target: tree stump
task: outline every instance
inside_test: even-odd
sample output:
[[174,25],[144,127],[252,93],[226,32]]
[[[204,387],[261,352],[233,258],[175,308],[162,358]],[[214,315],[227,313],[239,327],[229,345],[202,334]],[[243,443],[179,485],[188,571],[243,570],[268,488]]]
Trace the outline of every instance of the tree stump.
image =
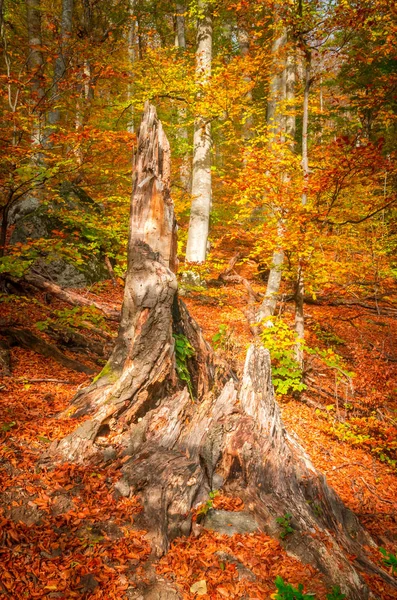
[[[112,433],[112,443],[117,442],[118,455],[131,456],[122,467],[122,479],[118,485],[124,494],[141,494],[144,510],[144,526],[149,532],[153,550],[158,555],[164,554],[175,537],[189,534],[192,526],[192,508],[206,500],[211,489],[221,488],[242,498],[264,531],[278,537],[280,529],[276,519],[290,512],[294,532],[284,543],[287,550],[303,561],[314,564],[332,585],[339,585],[350,600],[364,600],[370,594],[357,569],[372,571],[396,586],[393,578],[371,562],[363,549],[374,544],[355,516],[328,485],[299,444],[284,428],[273,390],[268,350],[254,344],[248,350],[243,377],[239,383],[231,373],[215,378],[212,351],[203,338],[200,330],[177,295],[176,264],[176,225],[169,190],[169,145],[154,108],[147,103],[138,139],[135,181],[132,198],[127,277],[120,329],[113,353],[98,378],[74,398],[75,416],[89,415],[89,419],[51,449],[52,460],[101,461],[107,434]],[[185,362],[190,386],[178,377],[178,355],[175,338],[195,349]],[[353,566],[347,555],[357,556]]]

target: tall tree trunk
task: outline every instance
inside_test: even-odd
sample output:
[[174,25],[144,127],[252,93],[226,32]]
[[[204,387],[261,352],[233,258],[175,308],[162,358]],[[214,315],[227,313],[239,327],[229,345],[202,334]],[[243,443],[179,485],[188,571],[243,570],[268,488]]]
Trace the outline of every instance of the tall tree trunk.
[[[247,117],[247,111],[244,111],[243,118],[242,134],[243,148],[243,167],[247,164],[246,153],[247,141],[253,136],[253,120],[252,116],[249,112]],[[248,33],[243,27],[238,27],[237,36],[241,57],[246,58],[249,54],[249,46],[250,46]],[[252,104],[252,91],[251,89],[247,92],[246,97],[248,104]],[[246,74],[244,77],[244,81],[251,87],[252,80],[250,76]]]
[[286,97],[286,69],[285,48],[287,41],[287,33],[284,28],[272,43],[272,55],[273,59],[272,70],[272,75],[269,86],[269,96],[267,110],[267,118],[268,128],[270,133],[271,141],[283,141],[285,132],[285,119],[284,112],[280,108],[284,102]]
[[[191,188],[191,156],[187,149],[189,144],[189,136],[188,129],[186,125],[187,109],[181,106],[178,110],[178,120],[181,124],[178,131],[182,146],[182,158],[180,168],[180,179],[183,189],[190,194]],[[177,1],[176,7],[177,13],[175,19],[175,45],[182,52],[186,52],[185,19],[184,15],[186,11],[186,7]]]
[[[280,105],[287,101],[292,104],[295,94],[295,68],[294,59],[290,54],[290,50],[285,57],[285,46],[287,42],[287,33],[284,28],[272,44],[273,62],[273,75],[270,83],[267,119],[270,136],[269,151],[271,152],[273,144],[283,142],[288,138],[288,145],[292,152],[295,135],[295,116],[289,108],[289,113],[285,116],[285,110],[280,110]],[[258,321],[270,321],[269,317],[273,316],[276,308],[282,277],[282,269],[284,262],[284,253],[281,244],[274,252],[265,295],[257,315]],[[279,215],[277,226],[279,240],[282,240],[284,233],[284,224]],[[283,174],[283,182],[287,182],[287,176]]]
[[60,110],[57,106],[60,98],[59,85],[65,75],[67,67],[68,47],[70,43],[72,32],[73,16],[74,0],[62,0],[61,26],[58,53],[55,63],[54,70],[52,88],[52,94],[51,98],[52,108],[48,116],[48,120],[50,125],[50,132],[59,123],[61,115]]
[[133,86],[133,70],[136,59],[136,47],[137,43],[136,34],[137,25],[135,11],[136,0],[129,0],[129,15],[130,21],[128,31],[128,53],[130,68],[130,78],[127,87],[127,100],[129,104],[129,113],[130,117],[127,126],[127,130],[131,133],[135,133],[135,125],[134,121],[135,117],[135,110],[133,102],[134,91]]
[[[303,183],[303,190],[301,198],[301,203],[304,207],[307,202],[307,191],[309,175],[308,148],[309,101],[309,97],[311,84],[311,52],[307,49],[305,55],[305,68],[304,91],[303,107],[302,130],[302,161]],[[295,291],[295,329],[298,338],[295,350],[296,355],[296,359],[300,367],[303,368],[303,352],[302,345],[304,338],[305,331],[304,318],[304,272],[302,262],[299,261]]]
[[[186,261],[202,263],[206,258],[212,195],[211,168],[211,148],[212,142],[210,121],[205,116],[197,116],[194,127],[192,185],[192,201],[186,253]],[[196,72],[197,82],[205,87],[208,83],[210,77],[212,64],[212,22],[211,7],[208,0],[199,0],[199,9],[201,13],[198,20],[196,63]]]
[[27,18],[29,45],[29,53],[27,61],[27,65],[30,76],[31,98],[32,112],[33,116],[32,133],[32,145],[39,150],[35,153],[33,161],[38,165],[41,161],[42,154],[39,149],[42,144],[43,124],[43,108],[41,104],[45,93],[43,81],[43,75],[44,61],[42,51],[41,18],[41,5],[40,0],[26,0],[27,12]]
[[[86,414],[90,417],[71,434],[50,448],[49,460],[103,461],[108,436],[116,446],[116,460],[122,459],[122,480],[118,485],[125,494],[141,494],[144,508],[144,522],[139,524],[148,530],[154,555],[164,554],[173,538],[190,533],[192,522],[192,508],[204,501],[215,486],[241,497],[254,515],[260,528],[275,536],[279,534],[278,517],[289,512],[294,532],[284,543],[288,551],[319,568],[331,584],[338,584],[351,600],[367,600],[368,590],[356,568],[365,568],[397,587],[393,578],[371,562],[363,547],[375,545],[354,515],[328,486],[323,476],[316,471],[302,448],[285,430],[273,392],[269,353],[262,347],[251,346],[248,351],[242,380],[238,383],[229,373],[214,386],[212,353],[185,307],[177,298],[175,273],[175,223],[169,189],[169,146],[153,107],[147,104],[139,133],[134,192],[132,198],[129,246],[129,261],[120,329],[114,352],[98,379],[74,398],[75,416]],[[195,402],[177,375],[181,359],[180,344],[186,349],[187,340],[195,350],[185,366],[189,369]],[[354,567],[347,557],[352,555],[356,557]]]
[[[75,129],[77,134],[82,132],[87,121],[90,105],[94,97],[94,91],[92,83],[92,72],[90,60],[85,56],[82,61],[78,61],[79,76],[77,86],[77,93],[75,113]],[[93,33],[93,12],[90,0],[83,0],[83,10],[81,26],[88,45],[94,44]],[[74,150],[79,168],[77,178],[81,179],[83,174],[81,168],[83,164],[84,157],[81,143],[77,143]]]
[[175,32],[175,45],[177,48],[186,49],[185,23],[185,16],[186,8],[182,3],[178,2],[176,3]]

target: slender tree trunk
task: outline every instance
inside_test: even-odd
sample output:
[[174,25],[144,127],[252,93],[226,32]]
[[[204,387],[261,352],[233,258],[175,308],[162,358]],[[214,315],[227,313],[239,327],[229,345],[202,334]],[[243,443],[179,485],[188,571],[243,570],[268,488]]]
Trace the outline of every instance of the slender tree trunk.
[[289,142],[291,151],[294,151],[294,146],[296,130],[296,119],[294,107],[295,95],[296,73],[295,49],[290,48],[287,54],[286,61],[286,97],[287,109],[285,119],[285,132],[287,139]]
[[309,174],[308,151],[308,134],[309,112],[309,98],[311,83],[311,54],[308,50],[305,57],[304,95],[303,104],[302,127],[302,168],[304,180],[304,188],[301,201],[303,206],[307,204],[307,194],[306,190],[308,183]]
[[[27,65],[30,76],[31,98],[33,119],[32,130],[32,145],[38,148],[42,145],[43,123],[43,108],[41,104],[45,93],[43,81],[43,75],[44,61],[42,52],[41,19],[41,5],[40,0],[26,0],[27,12],[27,18],[29,45],[29,53],[27,61]],[[34,162],[38,165],[41,161],[42,157],[40,149],[34,156]]]
[[272,69],[273,71],[269,87],[269,97],[267,109],[267,119],[268,127],[271,137],[271,142],[278,141],[284,141],[285,127],[285,120],[284,111],[280,109],[286,97],[286,71],[285,48],[287,41],[287,31],[284,29],[274,41],[272,45],[272,50],[273,62]]
[[[212,142],[210,121],[205,116],[197,116],[194,127],[192,186],[192,202],[186,253],[186,261],[202,263],[206,258],[212,195],[211,170],[211,148]],[[212,18],[209,0],[199,0],[199,9],[203,11],[198,20],[197,38],[196,69],[197,82],[203,86],[207,85],[211,74],[212,58]]]
[[175,45],[177,48],[186,49],[185,23],[185,19],[184,15],[186,11],[186,7],[181,3],[177,2],[176,7],[176,12],[177,10],[175,21],[176,26],[175,37]]
[[[178,110],[178,120],[181,124],[178,131],[182,147],[182,158],[180,168],[180,179],[182,187],[186,192],[190,193],[191,189],[191,157],[188,151],[189,141],[189,133],[186,125],[187,109],[181,106]],[[185,19],[184,15],[186,11],[186,7],[182,3],[177,3],[176,8],[177,12],[175,20],[175,45],[182,52],[186,52]]]
[[129,113],[130,117],[127,126],[127,130],[131,133],[135,133],[135,125],[134,121],[135,115],[135,109],[133,103],[134,90],[133,81],[133,70],[136,59],[136,43],[137,45],[136,33],[137,25],[135,11],[136,0],[129,0],[129,14],[130,22],[128,30],[128,53],[130,68],[130,79],[127,86],[127,100],[129,104]]
[[[270,135],[269,151],[274,143],[284,142],[288,136],[288,145],[292,152],[295,134],[295,116],[291,111],[285,116],[285,110],[280,110],[280,104],[285,103],[286,100],[292,103],[295,95],[295,64],[290,52],[285,57],[285,46],[287,42],[287,33],[285,29],[273,43],[272,50],[274,58],[273,68],[274,72],[270,84],[267,118]],[[257,315],[258,321],[265,321],[274,315],[276,307],[282,279],[282,269],[284,262],[284,253],[281,245],[274,252],[265,295]],[[282,240],[284,233],[284,224],[279,216],[277,226],[279,240]],[[283,174],[283,184],[288,181],[287,176]]]
[[61,115],[60,110],[57,106],[60,99],[59,85],[64,77],[66,72],[67,67],[68,47],[70,43],[72,33],[73,17],[74,0],[62,0],[61,27],[58,54],[55,62],[52,87],[52,94],[51,98],[52,108],[48,115],[48,119],[50,126],[50,132],[59,123]]
[[[252,116],[249,112],[247,117],[247,111],[244,111],[243,118],[244,119],[242,129],[243,151],[243,166],[246,166],[247,161],[246,156],[246,149],[248,140],[253,136],[253,120]],[[238,26],[237,35],[241,56],[245,59],[249,54],[249,45],[250,47],[248,31]],[[250,89],[245,96],[249,106],[252,102],[252,90]],[[244,75],[244,80],[250,87],[252,82],[250,75]]]
[[[94,97],[94,91],[92,79],[92,70],[90,61],[86,56],[81,60],[77,60],[77,67],[79,71],[75,112],[75,130],[77,135],[83,132],[86,123],[89,117],[89,112],[91,103]],[[83,0],[83,11],[81,25],[88,46],[94,43],[93,34],[93,12],[91,4],[89,0]],[[82,143],[80,141],[75,144],[74,151],[79,169],[76,179],[82,179],[83,175],[82,167],[84,160],[84,155]]]
[[[148,531],[154,555],[162,555],[177,536],[189,534],[192,526],[192,508],[208,499],[208,493],[216,487],[241,497],[254,515],[259,527],[274,536],[279,536],[278,516],[290,513],[294,532],[284,543],[288,551],[321,570],[330,584],[339,585],[351,600],[368,600],[368,590],[356,567],[364,568],[397,587],[393,578],[371,562],[363,547],[375,545],[369,535],[313,466],[302,448],[285,430],[273,392],[269,354],[263,347],[251,346],[248,350],[242,379],[239,383],[229,372],[214,385],[212,354],[199,329],[176,294],[175,260],[176,254],[175,223],[169,189],[169,146],[153,107],[147,104],[139,132],[135,182],[132,199],[127,274],[120,330],[113,354],[97,380],[74,398],[75,416],[86,414],[89,418],[72,433],[51,448],[46,460],[89,461],[103,463],[110,436],[123,479],[115,486],[126,494],[141,494],[144,510],[142,526]],[[179,379],[181,360],[180,348],[186,349],[187,341],[195,352],[184,365],[191,379],[194,402],[183,380]],[[356,557],[354,567],[349,560],[352,554]],[[144,598],[152,598],[150,588]]]
[[[305,68],[304,91],[302,129],[302,167],[304,187],[302,194],[301,201],[302,206],[305,206],[307,202],[307,190],[309,175],[308,148],[309,101],[309,97],[311,84],[311,53],[307,49],[305,57]],[[296,359],[301,368],[303,368],[303,352],[302,345],[305,333],[304,316],[304,272],[301,260],[299,264],[295,289],[295,328],[298,338],[295,350],[296,355]]]

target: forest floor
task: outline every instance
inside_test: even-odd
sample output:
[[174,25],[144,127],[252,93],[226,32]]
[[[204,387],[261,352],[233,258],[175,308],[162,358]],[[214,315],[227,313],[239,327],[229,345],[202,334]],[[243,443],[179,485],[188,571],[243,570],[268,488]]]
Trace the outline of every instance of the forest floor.
[[[64,436],[78,425],[75,419],[58,419],[57,414],[67,408],[75,392],[90,381],[89,376],[65,368],[53,360],[15,346],[12,350],[12,374],[0,381],[0,562],[2,566],[0,581],[0,598],[102,598],[108,600],[133,597],[135,587],[146,578],[150,547],[144,533],[134,524],[141,509],[138,498],[125,498],[113,491],[123,459],[100,468],[63,464],[51,469],[38,462],[53,441]],[[315,355],[308,356],[306,377],[308,386],[299,399],[284,395],[280,400],[284,422],[289,430],[295,433],[319,470],[369,531],[378,545],[396,554],[397,544],[397,441],[397,324],[395,312],[387,305],[356,302],[348,306],[308,305],[306,313],[309,345],[324,349],[330,348],[340,357],[339,370],[326,365]],[[327,591],[320,574],[287,555],[280,542],[262,533],[226,535],[206,530],[199,535],[176,540],[167,554],[156,565],[159,575],[178,584],[186,599],[197,598],[193,585],[205,581],[207,592],[200,595],[204,599],[269,599],[275,592],[274,580],[278,574],[295,587],[302,582],[305,592],[315,592],[317,600],[325,600]],[[184,300],[210,343],[215,335],[217,351],[239,372],[251,337],[245,314],[248,296],[242,285],[211,286],[207,287],[186,289]],[[74,309],[53,297],[39,293],[28,298],[4,297],[1,306],[1,327],[25,327],[49,340],[48,335],[38,323],[51,319],[74,321],[85,335],[101,340],[92,330],[84,329],[84,322],[93,316]],[[107,281],[84,291],[85,295],[117,307],[121,306],[123,290]],[[396,593],[379,579],[365,576],[375,595],[382,600],[392,600]],[[220,492],[211,502],[214,508],[240,510],[244,507],[239,499],[227,497]],[[70,356],[100,370],[100,366],[89,361],[89,357],[69,351]],[[256,291],[263,291],[264,285],[243,265]],[[96,326],[115,330],[117,326],[97,315]],[[375,551],[373,559],[382,565],[382,555]],[[285,304],[284,311],[292,313],[292,305]]]

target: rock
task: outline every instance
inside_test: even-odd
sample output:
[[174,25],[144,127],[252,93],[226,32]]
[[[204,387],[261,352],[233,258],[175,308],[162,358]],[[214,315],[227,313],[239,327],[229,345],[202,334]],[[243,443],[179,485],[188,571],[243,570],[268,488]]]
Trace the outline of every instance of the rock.
[[[10,238],[10,246],[19,243],[25,244],[28,240],[47,240],[54,237],[53,251],[50,244],[44,244],[37,252],[41,255],[35,259],[30,269],[62,287],[79,288],[109,278],[109,272],[100,253],[96,255],[91,253],[89,260],[77,266],[72,259],[62,255],[58,238],[53,231],[61,231],[67,236],[62,239],[62,245],[72,250],[77,242],[74,232],[74,226],[65,217],[65,211],[70,216],[70,212],[85,213],[99,213],[104,210],[103,206],[97,203],[81,188],[69,182],[63,182],[59,189],[59,194],[51,203],[39,205],[37,199],[29,197],[24,200],[24,204],[18,203],[19,211],[15,212],[14,219],[16,226]],[[87,241],[91,243],[95,236],[95,227],[91,226],[80,232],[81,240],[87,235]]]
[[228,535],[252,533],[259,530],[259,527],[254,517],[250,513],[242,511],[238,512],[234,512],[223,510],[210,510],[205,517],[203,523],[203,527],[210,530],[216,531],[219,533]]
[[207,287],[205,280],[197,273],[193,271],[186,271],[182,273],[181,281],[181,285],[186,288],[192,287],[203,288]]
[[19,220],[35,211],[39,206],[40,202],[36,197],[32,196],[28,196],[22,198],[12,206],[9,212],[8,217],[8,225],[12,225],[16,224]]
[[155,583],[138,589],[129,588],[127,591],[127,596],[128,600],[181,600],[182,597],[180,593],[168,583],[160,580]]
[[124,497],[128,497],[130,493],[130,488],[128,484],[122,479],[116,483],[115,486],[116,491],[122,496]]
[[79,209],[83,204],[83,210],[87,211],[103,212],[104,208],[103,204],[95,202],[87,193],[83,188],[69,181],[65,181],[60,184],[58,191],[59,195],[70,210],[74,210]]
[[107,446],[103,451],[103,458],[104,462],[108,462],[113,460],[115,459],[117,454],[115,449],[111,446]]

